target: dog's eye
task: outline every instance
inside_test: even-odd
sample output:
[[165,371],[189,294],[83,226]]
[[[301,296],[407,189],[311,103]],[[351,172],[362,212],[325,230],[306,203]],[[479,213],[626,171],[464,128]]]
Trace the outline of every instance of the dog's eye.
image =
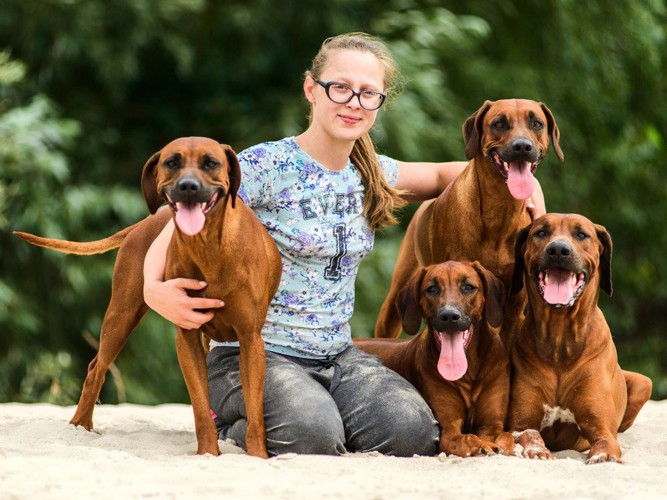
[[547,231],[544,229],[540,229],[534,233],[535,236],[539,238],[543,238],[547,236]]
[[170,159],[165,162],[165,166],[170,169],[176,169],[179,167],[179,163],[178,161],[174,159]]
[[582,231],[580,231],[576,233],[576,239],[581,241],[587,239],[589,236],[586,232]]
[[439,286],[437,285],[431,285],[426,289],[426,293],[430,295],[435,295],[439,294],[440,290]]
[[541,130],[544,126],[544,124],[540,121],[539,120],[535,120],[533,123],[533,128],[536,130]]
[[492,124],[492,127],[497,130],[502,130],[506,128],[506,123],[502,120],[498,120]]
[[465,283],[462,287],[462,291],[467,294],[473,293],[479,289],[475,286],[469,283]]
[[205,170],[212,170],[218,167],[219,165],[219,163],[217,161],[213,160],[207,160],[203,165]]

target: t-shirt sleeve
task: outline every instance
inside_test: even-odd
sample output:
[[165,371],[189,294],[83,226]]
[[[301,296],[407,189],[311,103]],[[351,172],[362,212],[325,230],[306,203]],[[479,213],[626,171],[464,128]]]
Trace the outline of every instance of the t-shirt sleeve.
[[241,183],[238,194],[245,204],[252,208],[266,204],[271,200],[272,196],[271,188],[272,184],[271,178],[275,171],[271,164],[271,156],[262,143],[242,151],[238,156],[242,174]]
[[387,181],[390,186],[395,187],[398,180],[398,162],[392,158],[382,155],[378,155],[379,162],[384,172],[385,177]]

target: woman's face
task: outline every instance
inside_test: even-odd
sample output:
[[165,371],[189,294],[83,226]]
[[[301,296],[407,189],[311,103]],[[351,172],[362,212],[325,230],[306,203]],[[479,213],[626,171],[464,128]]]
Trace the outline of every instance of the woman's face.
[[[370,130],[377,116],[377,110],[369,111],[360,106],[359,99],[355,96],[346,104],[336,104],[328,98],[324,87],[316,83],[311,77],[307,77],[304,83],[304,91],[312,106],[312,118],[311,127],[316,127],[323,131],[334,140],[341,141],[354,141]],[[384,67],[378,58],[373,54],[356,50],[341,50],[331,51],[328,60],[318,79],[324,83],[332,81],[343,83],[347,85],[357,92],[361,90],[369,90],[384,91]]]

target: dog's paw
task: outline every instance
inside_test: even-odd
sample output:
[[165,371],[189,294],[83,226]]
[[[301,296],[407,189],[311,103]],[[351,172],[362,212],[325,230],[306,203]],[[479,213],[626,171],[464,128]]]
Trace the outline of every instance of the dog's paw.
[[587,459],[586,464],[592,464],[608,462],[617,463],[624,463],[619,457],[612,454],[600,453],[595,455],[591,456]]
[[449,455],[456,455],[462,457],[485,456],[498,454],[500,450],[498,446],[493,442],[482,440],[478,436],[471,434],[462,434],[449,439],[446,443],[442,440],[441,445],[441,450]]
[[514,433],[515,442],[520,448],[520,456],[524,458],[548,460],[553,458],[552,454],[546,446],[538,430],[531,429],[520,432]]
[[510,456],[514,455],[515,451],[515,444],[513,436],[508,432],[501,432],[494,440],[498,448],[498,453],[506,456]]
[[587,464],[591,464],[607,462],[622,463],[620,447],[615,439],[611,438],[604,439],[601,439],[594,443],[591,447],[588,454]]

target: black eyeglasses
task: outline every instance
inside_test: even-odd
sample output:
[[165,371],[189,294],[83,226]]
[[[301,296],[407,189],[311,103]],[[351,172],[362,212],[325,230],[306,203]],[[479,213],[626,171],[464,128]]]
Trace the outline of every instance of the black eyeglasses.
[[333,81],[329,82],[324,82],[320,80],[315,80],[315,82],[324,87],[327,97],[333,102],[339,104],[345,104],[350,102],[355,96],[358,98],[360,106],[365,109],[370,111],[379,109],[385,101],[386,94],[373,90],[364,90],[357,92],[347,85],[343,83]]

